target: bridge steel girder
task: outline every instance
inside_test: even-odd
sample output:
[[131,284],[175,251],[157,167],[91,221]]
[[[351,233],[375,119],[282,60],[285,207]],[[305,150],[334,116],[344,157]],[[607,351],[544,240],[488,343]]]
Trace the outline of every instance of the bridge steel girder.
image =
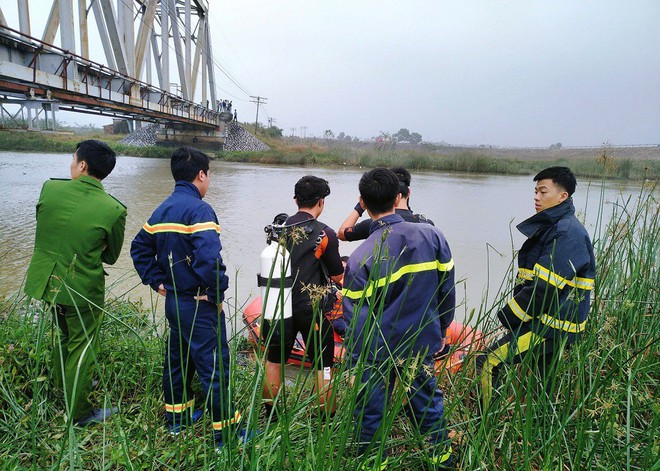
[[[28,0],[18,0],[21,25],[7,25],[0,7],[0,80],[6,87],[0,88],[0,92],[23,93],[26,85],[40,93],[48,89],[56,96],[64,95],[63,101],[77,107],[83,106],[109,114],[129,113],[139,119],[195,124],[206,127],[218,127],[221,122],[215,110],[216,95],[210,26],[208,22],[209,0],[121,0],[114,6],[115,0],[49,0],[39,0],[38,9],[49,8],[50,13],[40,41],[25,31],[30,20]],[[103,58],[88,57],[88,30],[94,22],[88,22],[90,13],[94,16],[104,54]],[[178,78],[181,96],[170,93],[171,71]],[[157,73],[159,87],[151,85],[152,64]],[[54,45],[59,30],[60,47]],[[176,61],[170,61],[170,50],[174,52]],[[90,71],[99,79],[91,80]],[[76,35],[80,50],[76,51]],[[95,105],[90,100],[98,100]]]
[[[148,121],[177,124],[211,132],[219,130],[219,120],[218,113],[153,86],[114,71],[104,66],[64,52],[52,46],[36,43],[36,38],[22,39],[8,35],[5,29],[0,28],[0,92],[15,97],[24,97],[33,89],[36,96],[46,96],[49,90],[52,98],[72,107],[76,111],[95,111],[99,114],[127,116]],[[77,81],[70,78],[67,73],[67,66],[75,66]]]

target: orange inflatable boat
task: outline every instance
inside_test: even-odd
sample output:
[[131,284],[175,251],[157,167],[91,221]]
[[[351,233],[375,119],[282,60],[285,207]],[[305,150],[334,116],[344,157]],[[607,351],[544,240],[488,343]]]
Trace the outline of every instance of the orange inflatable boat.
[[[449,346],[441,353],[435,355],[436,374],[440,374],[444,369],[454,373],[460,370],[467,355],[470,350],[482,348],[483,344],[483,337],[481,333],[469,326],[453,321],[447,332],[447,342]],[[261,297],[257,297],[243,310],[243,320],[248,329],[248,341],[256,347],[264,348],[260,335],[262,302]],[[311,366],[305,355],[305,345],[300,333],[296,340],[288,364]],[[341,360],[345,352],[341,337],[334,333],[334,355],[336,360]]]

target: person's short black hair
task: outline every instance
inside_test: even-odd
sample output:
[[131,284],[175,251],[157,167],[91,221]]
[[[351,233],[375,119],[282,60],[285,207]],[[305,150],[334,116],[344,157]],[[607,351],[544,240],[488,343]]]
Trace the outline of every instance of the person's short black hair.
[[536,182],[545,179],[551,179],[553,183],[562,188],[572,197],[576,187],[576,178],[572,171],[568,167],[554,166],[545,169],[540,172],[532,180]]
[[359,190],[363,201],[369,211],[373,214],[378,215],[389,211],[393,209],[396,198],[399,193],[399,180],[396,174],[387,168],[376,168],[364,173],[359,182]]
[[399,191],[404,198],[409,196],[409,189],[411,182],[411,174],[404,167],[398,166],[396,167],[391,167],[390,170],[396,174],[399,180]]
[[316,205],[319,200],[330,195],[330,188],[328,182],[324,179],[312,175],[308,175],[301,178],[296,184],[294,190],[294,198],[297,202],[298,208],[310,208]]
[[193,182],[201,169],[207,175],[209,168],[210,159],[208,155],[193,147],[183,146],[174,151],[171,157],[171,172],[175,181],[182,181]]
[[88,173],[91,176],[102,180],[108,176],[114,168],[116,163],[116,153],[104,142],[97,140],[86,140],[79,142],[76,146],[76,154],[78,162],[84,161],[87,163]]

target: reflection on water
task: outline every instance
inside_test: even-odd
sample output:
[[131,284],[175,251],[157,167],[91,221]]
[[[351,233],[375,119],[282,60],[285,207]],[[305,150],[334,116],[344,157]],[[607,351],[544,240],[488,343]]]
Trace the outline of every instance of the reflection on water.
[[[425,213],[443,231],[453,250],[459,285],[459,299],[466,299],[457,312],[458,319],[479,305],[488,288],[489,299],[493,299],[510,266],[513,250],[518,248],[525,238],[515,230],[515,225],[533,214],[533,184],[531,177],[446,175],[437,173],[413,173],[411,205],[415,212]],[[363,170],[303,168],[212,162],[210,187],[206,199],[216,210],[222,229],[223,256],[230,279],[226,311],[231,319],[236,309],[248,304],[250,298],[258,294],[255,276],[259,269],[259,254],[265,243],[263,227],[279,212],[294,213],[293,186],[302,175],[313,174],[329,180],[332,191],[320,220],[337,229],[356,203],[358,194],[357,185]],[[68,178],[71,155],[0,152],[0,228],[0,295],[15,292],[21,285],[32,253],[35,225],[35,207],[42,184],[48,178]],[[116,169],[103,183],[107,191],[128,206],[125,246],[117,264],[107,268],[109,275],[108,283],[112,294],[143,300],[148,306],[152,298],[150,290],[142,286],[132,267],[129,252],[130,242],[158,204],[171,193],[173,186],[168,160],[130,157],[119,157]],[[588,207],[586,217],[588,229],[591,233],[597,217],[595,204],[600,198],[600,184],[595,184],[587,191],[587,185],[579,181],[575,202],[578,213]],[[605,202],[615,200],[620,192],[627,194],[639,192],[638,187],[607,184],[603,191]],[[341,242],[341,255],[348,255],[360,244]],[[239,318],[237,328],[242,328]]]

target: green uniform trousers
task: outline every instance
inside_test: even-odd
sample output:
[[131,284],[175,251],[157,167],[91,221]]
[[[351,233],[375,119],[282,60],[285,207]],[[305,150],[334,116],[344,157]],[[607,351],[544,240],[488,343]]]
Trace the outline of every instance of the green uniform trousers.
[[93,409],[89,397],[92,387],[92,376],[97,354],[99,341],[99,332],[103,317],[103,312],[98,308],[87,306],[67,306],[57,304],[54,310],[55,335],[53,357],[53,368],[55,385],[63,389],[68,416],[75,421],[89,415]]

